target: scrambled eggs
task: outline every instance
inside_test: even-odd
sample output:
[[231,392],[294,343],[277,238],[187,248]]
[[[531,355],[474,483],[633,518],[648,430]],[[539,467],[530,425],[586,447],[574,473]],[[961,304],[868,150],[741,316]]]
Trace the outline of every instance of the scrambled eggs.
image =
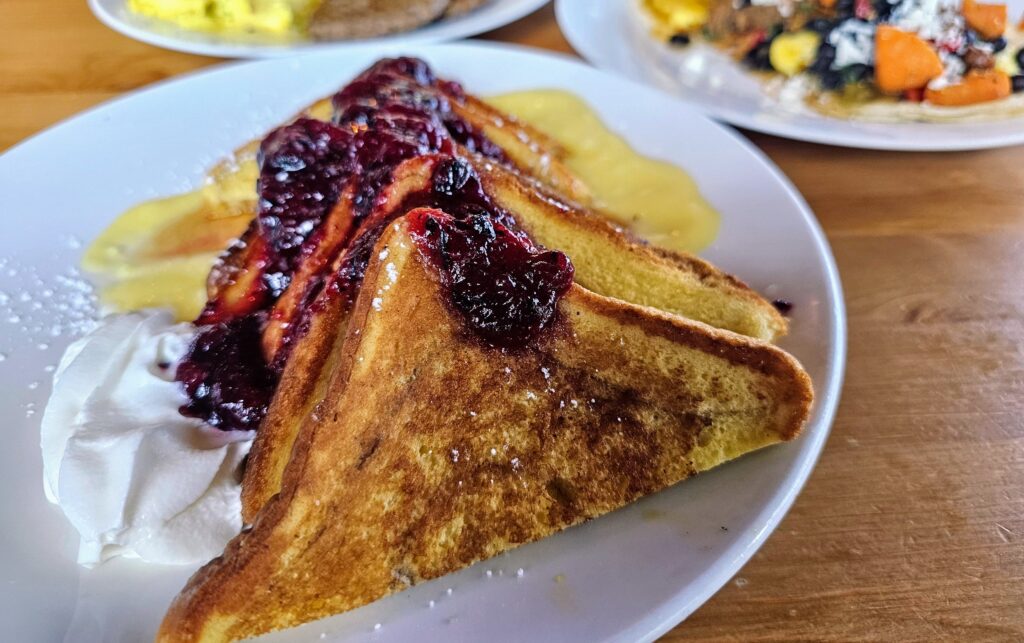
[[185,29],[230,34],[253,33],[280,35],[304,31],[311,15],[321,0],[129,0],[128,5],[133,12],[175,24]]

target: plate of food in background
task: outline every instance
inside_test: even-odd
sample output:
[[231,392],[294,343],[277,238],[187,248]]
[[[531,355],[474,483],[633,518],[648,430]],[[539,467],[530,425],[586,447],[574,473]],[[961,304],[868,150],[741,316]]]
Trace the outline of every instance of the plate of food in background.
[[202,55],[232,58],[254,58],[292,55],[329,46],[338,47],[352,44],[427,43],[455,40],[492,30],[519,19],[546,4],[544,0],[88,0],[91,10],[107,26],[131,38],[164,48]]
[[1024,26],[1019,22],[1024,3],[981,3],[974,0],[742,0],[624,0],[606,3],[558,0],[558,21],[569,42],[591,63],[664,88],[698,106],[713,117],[741,127],[798,140],[862,148],[919,151],[982,149],[1024,143]]
[[287,626],[268,640],[651,640],[691,613],[747,561],[780,521],[815,464],[835,413],[845,360],[845,312],[835,261],[812,213],[785,177],[750,143],[669,95],[559,56],[499,45],[462,44],[331,51],[220,67],[128,95],[45,132],[0,156],[0,184],[15,222],[45,212],[53,226],[19,225],[0,241],[0,320],[8,324],[0,372],[10,427],[1,457],[0,518],[10,525],[0,549],[0,619],[13,640],[150,640],[163,622],[161,641],[242,639]]

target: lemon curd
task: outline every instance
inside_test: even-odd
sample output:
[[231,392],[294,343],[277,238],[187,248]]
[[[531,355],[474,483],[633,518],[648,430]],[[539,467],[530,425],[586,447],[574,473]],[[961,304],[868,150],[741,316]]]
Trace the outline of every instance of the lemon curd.
[[192,192],[142,203],[126,211],[96,238],[83,255],[82,267],[96,282],[100,299],[105,308],[117,311],[136,310],[147,308],[170,308],[178,320],[190,320],[198,315],[206,301],[206,278],[216,258],[232,240],[240,235],[252,219],[255,207],[256,164],[254,158],[247,158],[236,167],[215,171],[207,184]]
[[571,93],[559,90],[535,90],[492,97],[487,102],[531,125],[557,141],[568,153],[564,161],[592,192],[597,206],[611,217],[626,225],[639,236],[660,247],[680,251],[696,252],[710,244],[717,234],[720,217],[700,193],[696,183],[686,172],[674,165],[640,155],[621,137],[606,127],[599,117],[582,99]]
[[[194,320],[207,300],[205,281],[216,258],[250,223],[256,210],[256,143],[238,149],[232,160],[213,169],[204,185],[192,192],[142,203],[125,212],[100,234],[83,255],[82,268],[94,278],[104,308],[116,311],[162,308],[172,309],[179,320]],[[674,250],[697,251],[707,246],[716,236],[720,217],[701,195],[693,179],[677,166],[641,155],[607,127],[586,103],[571,93],[555,90],[539,90],[506,94],[487,101],[531,125],[556,141],[567,152],[564,161],[589,189],[595,206],[655,245]],[[309,110],[309,116],[326,121],[330,115],[330,101],[322,101]]]

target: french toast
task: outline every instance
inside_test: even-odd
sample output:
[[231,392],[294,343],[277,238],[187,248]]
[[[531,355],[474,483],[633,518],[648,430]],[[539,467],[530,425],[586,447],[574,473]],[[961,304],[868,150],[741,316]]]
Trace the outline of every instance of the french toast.
[[198,571],[173,603],[158,633],[159,641],[226,641],[249,637],[345,611],[598,516],[749,451],[795,437],[806,420],[812,397],[810,381],[795,359],[770,344],[664,312],[600,296],[572,282],[572,263],[558,251],[543,252],[495,219],[475,214],[456,220],[440,211],[420,208],[387,225],[372,252],[323,401],[305,417],[285,471],[281,491],[262,508],[252,526],[229,544],[224,554]]
[[[563,251],[572,259],[577,283],[602,295],[659,309],[757,337],[772,338],[784,328],[771,325],[781,319],[776,310],[739,282],[698,259],[657,250],[629,239],[601,218],[558,201],[553,195],[540,193],[538,186],[523,181],[517,174],[477,159],[475,166],[465,159],[426,155],[405,162],[395,169],[393,182],[381,192],[376,209],[367,217],[369,230],[403,213],[410,204],[455,208],[467,202],[502,212],[538,244]],[[310,317],[305,334],[296,340],[251,451],[243,482],[242,503],[243,521],[251,522],[265,502],[279,490],[282,475],[302,419],[321,399],[348,320],[349,302],[342,297],[320,297],[314,305],[319,314]],[[437,188],[452,172],[460,176],[459,190]],[[337,271],[347,256],[342,252],[331,271]]]
[[[192,580],[170,611],[160,634],[166,640],[224,640],[268,631],[358,606],[415,581],[435,577],[613,509],[743,453],[795,436],[806,419],[812,395],[809,381],[795,360],[767,342],[786,332],[786,322],[774,307],[736,279],[694,257],[657,250],[633,238],[588,207],[589,193],[559,161],[559,145],[473,98],[453,83],[436,79],[421,61],[399,59],[378,63],[332,97],[332,118],[305,116],[273,132],[260,144],[257,216],[209,277],[209,304],[197,321],[201,333],[176,373],[190,399],[181,411],[223,428],[258,428],[242,484],[243,520],[252,526]],[[478,483],[494,462],[475,463],[457,513],[445,513],[434,494],[500,434],[516,452],[498,469],[502,487],[493,495]],[[417,432],[437,438],[413,463],[402,450]],[[411,507],[405,523],[373,504],[383,494]],[[457,262],[438,238],[477,235]],[[331,580],[312,568],[313,561],[349,567]],[[399,485],[378,475],[396,466],[411,477]],[[509,503],[509,514],[488,528],[496,503]],[[516,495],[521,480],[544,496]],[[525,475],[515,463],[529,461],[541,467]],[[433,524],[414,544],[409,530]],[[339,524],[325,525],[324,500]],[[442,390],[446,405],[426,411]],[[460,415],[491,420],[480,427]],[[347,564],[366,558],[365,570]],[[278,556],[295,563],[276,567]],[[284,580],[305,575],[307,584]]]
[[[555,193],[558,185],[573,185],[559,173],[530,174],[486,134],[504,127],[514,134],[518,158],[551,169],[560,152],[556,144],[512,119],[504,121],[453,83],[434,79],[423,63],[408,59],[379,62],[332,98],[337,125],[306,117],[272,132],[261,144],[260,210],[249,230],[210,274],[210,300],[198,321],[206,338],[177,372],[191,399],[182,411],[224,428],[260,428],[243,484],[243,517],[248,521],[277,489],[300,420],[316,401],[344,325],[367,258],[352,250],[357,245],[365,255],[384,225],[414,205],[461,210],[467,207],[500,213],[542,245],[566,250],[575,263],[578,283],[604,295],[651,306],[767,340],[785,332],[785,321],[771,305],[741,283],[694,257],[658,251],[634,240],[596,214]],[[240,338],[251,338],[254,325],[261,328],[258,347],[238,347]],[[244,372],[234,366],[246,353],[262,353],[265,365],[249,357]],[[459,184],[438,191],[435,186],[458,179]],[[438,175],[436,166],[442,159],[446,174]]]

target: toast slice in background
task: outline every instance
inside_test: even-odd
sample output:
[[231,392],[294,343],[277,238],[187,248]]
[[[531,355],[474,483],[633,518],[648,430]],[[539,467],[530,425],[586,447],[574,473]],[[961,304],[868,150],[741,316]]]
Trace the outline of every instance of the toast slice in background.
[[445,17],[456,17],[471,12],[490,0],[451,0],[450,4],[445,13]]
[[427,24],[441,17],[449,7],[450,0],[324,0],[313,14],[309,26],[309,34],[316,40],[344,40],[369,38],[412,30]]
[[[652,307],[768,341],[786,332],[786,323],[773,306],[736,279],[694,257],[658,250],[629,237],[598,215],[566,203],[515,173],[474,156],[472,161],[441,156],[423,156],[405,162],[395,169],[393,181],[382,190],[378,205],[363,225],[364,231],[379,231],[379,226],[404,213],[410,205],[443,207],[462,198],[461,194],[441,195],[434,192],[438,171],[451,172],[455,163],[466,181],[461,188],[469,192],[481,191],[498,212],[507,213],[530,238],[543,246],[564,252],[574,262],[576,283],[599,294],[629,302]],[[313,306],[319,312],[306,318],[308,330],[295,340],[270,406],[251,449],[242,486],[242,514],[244,523],[250,523],[264,504],[280,489],[281,479],[302,420],[322,398],[348,322],[350,303],[343,298],[319,297]],[[264,336],[279,336],[283,325],[295,323],[289,315],[273,314]],[[296,309],[291,293],[302,292],[301,282],[296,280],[274,307]],[[330,272],[337,272],[347,257],[345,250],[335,260]],[[331,214],[346,218],[344,210]]]
[[450,221],[439,211],[420,209],[390,224],[376,245],[323,401],[305,418],[284,474],[282,490],[260,512],[251,528],[233,540],[222,555],[198,571],[172,605],[158,634],[158,641],[224,641],[253,636],[345,611],[603,514],[747,452],[795,437],[806,420],[813,395],[808,377],[792,357],[772,345],[666,313],[597,295],[576,284],[568,285],[550,324],[518,350],[490,347],[457,309],[438,269],[412,234],[425,220]]

